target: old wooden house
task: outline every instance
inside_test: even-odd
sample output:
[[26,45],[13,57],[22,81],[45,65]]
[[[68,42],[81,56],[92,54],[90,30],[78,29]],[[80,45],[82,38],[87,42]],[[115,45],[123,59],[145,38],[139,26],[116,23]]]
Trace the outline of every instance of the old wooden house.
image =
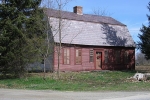
[[[130,69],[134,70],[135,68],[135,43],[132,38],[127,28],[127,26],[116,20],[110,17],[102,16],[97,15],[83,14],[82,7],[78,6],[77,6],[73,8],[73,12],[62,11],[51,9],[47,9],[47,13],[53,37],[53,40],[56,45],[54,46],[53,63],[53,69],[57,71],[58,61],[58,53],[57,49],[58,47],[57,45],[60,41],[59,36],[59,32],[61,31],[61,44],[60,65],[60,70],[63,71],[78,71],[99,70],[123,70]],[[57,28],[61,28],[61,30],[57,30],[59,29]]]

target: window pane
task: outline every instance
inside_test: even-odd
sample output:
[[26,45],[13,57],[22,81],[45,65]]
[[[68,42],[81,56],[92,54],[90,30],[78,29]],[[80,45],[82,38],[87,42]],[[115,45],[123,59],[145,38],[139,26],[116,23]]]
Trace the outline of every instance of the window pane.
[[69,64],[69,57],[67,57],[67,64]]
[[81,50],[79,50],[78,53],[79,53],[78,56],[81,56]]
[[89,61],[92,62],[93,62],[93,50],[90,50],[89,54],[90,52],[90,56]]
[[76,62],[75,60],[76,64],[81,64],[81,49],[76,49],[76,60],[75,58]]
[[68,48],[64,48],[64,64],[70,64],[70,50]]
[[76,50],[76,57],[78,57],[78,52],[80,51]]

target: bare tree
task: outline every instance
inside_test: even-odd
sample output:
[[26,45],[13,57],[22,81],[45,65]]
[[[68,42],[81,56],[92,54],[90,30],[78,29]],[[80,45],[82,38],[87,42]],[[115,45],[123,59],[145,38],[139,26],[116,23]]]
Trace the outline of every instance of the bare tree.
[[[56,49],[58,58],[58,65],[57,74],[59,79],[60,77],[60,58],[62,46],[61,44],[63,43],[61,43],[62,39],[62,34],[61,36],[62,32],[62,29],[64,24],[62,19],[63,13],[62,15],[62,11],[64,8],[71,0],[44,0],[44,2],[46,2],[45,8],[46,7],[47,8],[54,9],[58,10],[57,14],[58,18],[57,17],[58,21],[57,19],[58,24],[58,28],[57,26],[54,28],[50,30],[55,30],[56,32],[54,36],[57,34],[59,35],[59,43],[54,44],[59,48]],[[52,20],[48,17],[50,16],[47,16],[48,20],[48,21],[51,27],[51,23],[52,25],[54,21],[52,18]],[[44,58],[45,60],[45,57],[48,57],[46,55]],[[45,54],[47,55],[49,53]],[[47,40],[48,42],[48,39]]]
[[51,38],[50,31],[50,26],[48,21],[48,17],[46,16],[45,15],[45,19],[47,23],[46,24],[46,42],[44,46],[43,47],[42,53],[43,59],[44,68],[43,66],[44,77],[43,78],[45,79],[46,74],[45,76],[46,70],[46,65],[45,67],[46,59],[49,63],[49,60],[47,60],[50,54],[52,53],[51,48],[53,44],[52,43],[51,41],[50,43]]
[[106,10],[108,9],[100,8],[95,8],[92,10],[94,15],[107,16],[111,16],[113,14],[111,13],[110,13]]
[[136,53],[136,65],[150,65],[150,60],[146,60],[145,55],[140,52]]

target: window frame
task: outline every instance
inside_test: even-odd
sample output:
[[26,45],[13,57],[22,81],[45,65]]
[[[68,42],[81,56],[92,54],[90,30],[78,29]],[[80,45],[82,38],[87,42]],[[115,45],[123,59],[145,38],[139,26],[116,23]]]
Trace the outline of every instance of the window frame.
[[91,49],[89,51],[89,62],[94,62],[94,51],[95,50]]
[[[63,48],[63,64],[66,65],[70,65],[71,61],[70,50],[70,48]],[[67,56],[67,49],[69,51],[69,55]],[[67,58],[68,57],[69,57],[68,60],[69,58],[69,63],[67,63]],[[66,51],[66,57],[65,54],[65,49]],[[66,63],[65,61],[66,58]]]
[[[77,48],[75,49],[75,59],[74,60],[75,65],[82,65],[82,49],[81,48]],[[78,57],[79,57],[79,55],[81,55],[81,58],[80,58],[81,60],[80,63],[77,63],[77,56],[76,56],[77,55],[77,50],[78,50]],[[79,51],[80,51],[80,54]],[[79,59],[79,58],[78,59]]]

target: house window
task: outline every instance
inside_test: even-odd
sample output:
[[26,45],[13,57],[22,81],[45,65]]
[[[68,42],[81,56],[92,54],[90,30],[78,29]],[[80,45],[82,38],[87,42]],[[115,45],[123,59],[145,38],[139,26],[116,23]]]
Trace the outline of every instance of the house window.
[[63,52],[64,50],[63,55],[64,56],[63,63],[66,64],[70,64],[70,49],[68,48],[64,48]]
[[76,49],[75,52],[75,56],[76,54],[75,59],[75,64],[81,64],[82,60],[81,53],[81,49]]
[[108,50],[105,50],[105,63],[108,63]]
[[129,61],[128,51],[125,51],[124,56],[124,62],[126,65]]
[[121,60],[121,59],[120,55],[121,57],[120,53],[121,54],[119,50],[117,50],[116,49],[115,54],[116,59],[115,59],[117,64],[119,64]]
[[94,50],[90,50],[89,53],[90,54],[89,58],[89,62],[93,62],[93,56]]

